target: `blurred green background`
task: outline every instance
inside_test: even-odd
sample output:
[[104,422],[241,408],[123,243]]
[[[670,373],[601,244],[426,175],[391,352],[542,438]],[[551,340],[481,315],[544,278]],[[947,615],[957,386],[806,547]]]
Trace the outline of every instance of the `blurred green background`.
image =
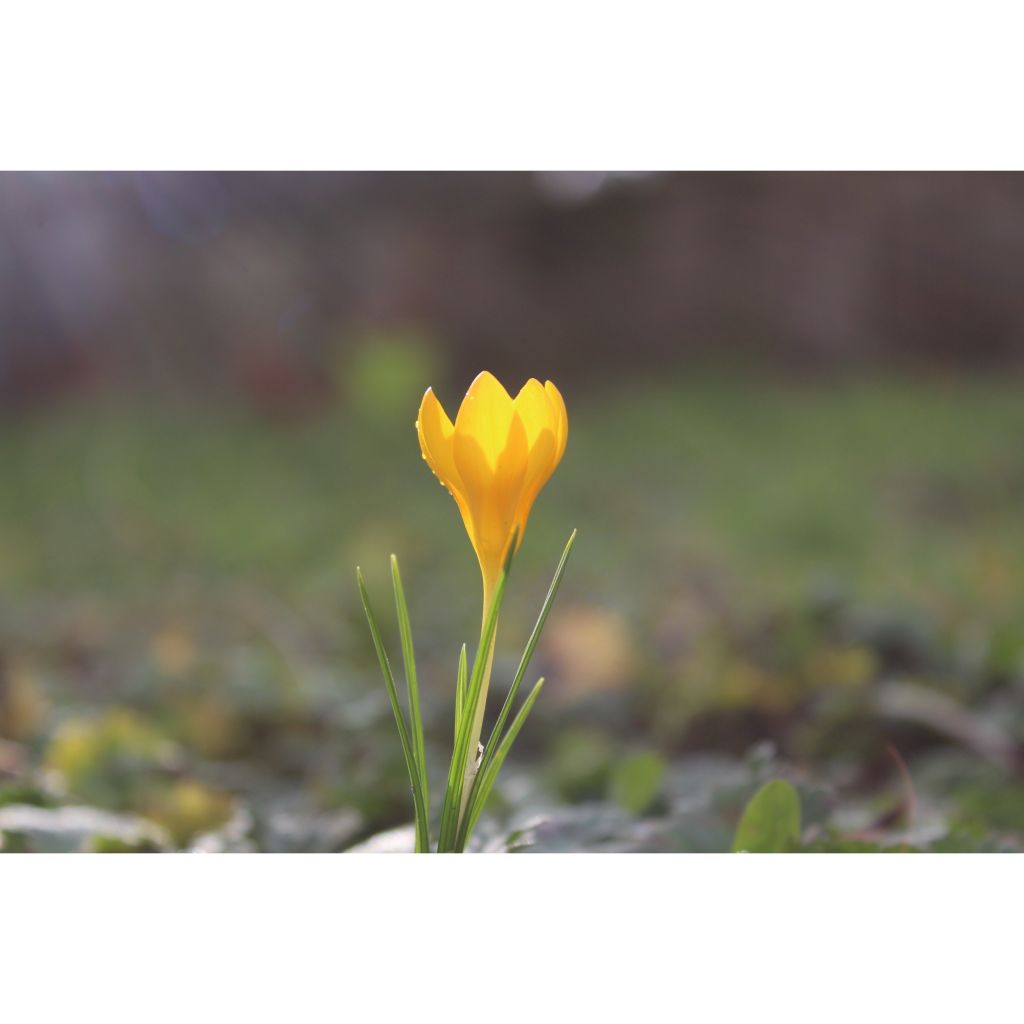
[[789,778],[802,796],[804,849],[1016,850],[1024,841],[1024,410],[1019,365],[1024,325],[1012,257],[1024,247],[1024,184],[1014,175],[3,175],[3,281],[0,321],[0,831],[4,849],[346,850],[411,820],[409,784],[353,580],[361,564],[398,657],[386,559],[399,555],[416,636],[435,797],[450,753],[456,654],[479,630],[479,574],[455,507],[421,461],[413,425],[421,392],[431,384],[452,414],[476,370],[492,368],[515,390],[527,376],[553,377],[566,398],[571,428],[564,462],[537,502],[512,580],[499,635],[494,692],[507,683],[571,528],[580,539],[531,673],[549,680],[481,823],[478,848],[540,850],[728,850],[742,806],[762,781]]

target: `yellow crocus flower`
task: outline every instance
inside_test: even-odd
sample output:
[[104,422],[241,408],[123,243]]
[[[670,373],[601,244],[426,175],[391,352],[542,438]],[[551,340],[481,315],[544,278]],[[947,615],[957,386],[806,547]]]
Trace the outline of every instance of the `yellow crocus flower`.
[[[422,399],[416,426],[424,459],[455,499],[479,561],[483,580],[483,621],[486,625],[498,581],[513,541],[519,547],[533,503],[561,459],[567,441],[567,416],[563,399],[554,384],[530,379],[513,399],[493,375],[485,371],[476,376],[464,398],[453,424],[430,388]],[[472,723],[458,821],[463,821],[476,771],[480,736],[494,653],[493,636],[485,657],[480,696]]]
[[[486,746],[480,740],[493,662],[499,614],[505,583],[503,574],[521,542],[534,501],[564,455],[568,426],[565,404],[555,384],[530,379],[513,399],[492,374],[482,371],[471,384],[453,423],[429,387],[421,401],[416,427],[424,459],[455,500],[479,561],[483,583],[483,612],[480,639],[469,673],[466,643],[462,647],[455,690],[455,746],[449,768],[437,846],[439,852],[463,851],[487,799],[503,759],[544,684],[541,677],[509,723],[517,692],[555,596],[577,532],[569,537],[545,601]],[[408,725],[361,571],[357,568],[358,586],[397,725],[413,795],[416,818],[416,851],[430,851],[429,803],[423,732],[410,622],[395,555],[390,558],[408,694]]]
[[416,424],[423,458],[455,499],[479,561],[483,579],[485,616],[513,536],[519,547],[533,503],[561,459],[566,445],[568,426],[564,400],[553,383],[530,379],[513,399],[495,377],[485,370],[473,380],[453,423],[429,387],[422,400]]

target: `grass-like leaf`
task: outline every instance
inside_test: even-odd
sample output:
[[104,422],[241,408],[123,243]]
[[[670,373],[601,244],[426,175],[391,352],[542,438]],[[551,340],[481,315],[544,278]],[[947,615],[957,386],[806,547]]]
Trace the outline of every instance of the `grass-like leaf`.
[[494,753],[486,768],[482,765],[474,784],[466,816],[460,828],[457,838],[457,849],[461,851],[465,846],[486,803],[504,761],[541,690],[544,682],[542,677],[535,685],[519,710]]
[[569,555],[576,539],[577,531],[573,530],[564,549],[537,620],[525,648],[515,675],[485,748],[481,761],[480,774],[484,774],[500,743],[503,729],[514,704],[518,689],[526,672],[558,590],[566,567]]
[[421,715],[411,626],[396,556],[391,554],[391,570],[396,608],[400,633],[409,704],[411,743],[413,755],[417,770],[424,804],[429,808],[429,792],[425,758],[425,749],[423,728]]
[[458,667],[456,685],[455,715],[454,734],[457,742],[460,723],[462,718],[463,708],[465,702],[467,681],[467,648],[464,642],[460,652]]
[[420,779],[391,668],[370,602],[361,569],[357,567],[357,583],[383,676],[399,734],[414,799],[416,826],[416,852],[429,852],[430,844],[426,802],[420,783]]

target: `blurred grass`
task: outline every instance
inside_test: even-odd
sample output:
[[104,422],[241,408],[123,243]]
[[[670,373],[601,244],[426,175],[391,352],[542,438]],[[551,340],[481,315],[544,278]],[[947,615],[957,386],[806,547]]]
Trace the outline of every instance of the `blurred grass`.
[[[611,596],[644,606],[661,599],[675,569],[725,573],[743,600],[791,594],[832,575],[867,595],[923,603],[938,610],[972,609],[1000,615],[1020,611],[1023,597],[1024,405],[1015,382],[869,381],[817,387],[710,378],[647,384],[584,399],[570,393],[571,441],[565,461],[538,505],[519,565],[544,571],[573,525],[581,526],[581,556],[573,574]],[[11,594],[138,593],[177,577],[252,582],[289,596],[349,585],[352,565],[360,560],[371,573],[393,548],[411,573],[463,564],[457,582],[471,586],[474,567],[452,505],[422,465],[413,431],[414,406],[396,411],[392,422],[342,411],[306,422],[284,425],[211,409],[71,407],[2,425],[0,452],[5,474],[0,494],[0,584]]]
[[[556,794],[593,796],[613,777],[619,803],[627,775],[608,766],[620,745],[688,749],[694,720],[714,708],[727,718],[706,722],[700,745],[730,749],[781,727],[788,756],[822,757],[836,723],[865,715],[866,694],[885,680],[892,643],[941,651],[911,663],[927,683],[971,700],[992,687],[969,682],[972,642],[997,681],[1019,679],[1024,605],[1024,409],[1017,381],[890,378],[817,383],[706,375],[648,381],[580,396],[567,381],[571,436],[565,460],[536,506],[513,579],[501,632],[513,649],[529,629],[567,534],[577,526],[581,537],[540,656],[554,663],[548,717],[554,723],[589,701],[583,733],[525,739],[523,758],[548,757]],[[367,830],[405,819],[398,753],[359,734],[369,722],[393,746],[354,587],[354,565],[362,564],[372,591],[386,595],[388,553],[400,557],[424,673],[434,757],[443,755],[458,644],[478,630],[478,574],[453,503],[421,462],[413,427],[416,399],[403,392],[348,402],[308,420],[274,423],[233,408],[71,404],[0,424],[0,651],[5,667],[0,734],[26,745],[31,763],[58,765],[87,747],[78,718],[124,705],[151,717],[183,753],[177,764],[153,763],[154,792],[116,791],[109,764],[135,763],[105,743],[103,764],[78,766],[78,798],[146,813],[184,843],[192,834],[181,806],[202,821],[230,814],[221,792],[243,792],[253,778],[279,795],[297,777],[320,808],[358,809]],[[883,612],[883,623],[829,632],[807,610],[840,601]],[[970,787],[964,814],[977,825],[988,789]],[[1017,820],[1017,802],[999,796],[996,818]],[[584,767],[569,740],[589,737]],[[239,777],[206,764],[249,764]],[[874,757],[870,735],[855,757]],[[453,412],[457,389],[439,389]],[[1013,687],[998,692],[1016,708]],[[149,749],[160,744],[139,725]]]

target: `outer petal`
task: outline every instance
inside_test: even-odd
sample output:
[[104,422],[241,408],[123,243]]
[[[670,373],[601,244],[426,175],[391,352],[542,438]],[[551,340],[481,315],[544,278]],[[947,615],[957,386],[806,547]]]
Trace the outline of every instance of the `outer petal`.
[[465,489],[455,463],[453,450],[454,430],[452,423],[432,390],[428,388],[422,400],[416,423],[422,454],[435,475],[455,499],[471,542],[475,545],[474,530],[465,494]]
[[560,462],[567,443],[568,425],[567,413],[564,401],[556,386],[550,381],[546,381],[544,387],[556,415],[557,428],[556,433],[556,453],[553,469]]
[[522,491],[517,506],[515,518],[519,531],[520,543],[534,500],[554,469],[557,446],[558,414],[544,388],[538,381],[531,379],[520,391],[514,402],[518,414],[523,420],[526,429],[529,451]]
[[520,417],[526,431],[528,445],[532,446],[542,431],[546,429],[552,430],[555,420],[554,411],[544,387],[535,379],[530,378],[520,390],[513,403],[516,412]]
[[530,452],[528,471],[524,478],[522,491],[516,508],[515,521],[519,531],[517,545],[521,542],[534,501],[554,470],[555,442],[554,434],[549,430],[543,430]]
[[453,441],[454,429],[452,423],[432,390],[428,388],[422,399],[416,423],[422,454],[439,480],[453,493],[462,491],[462,484],[455,464],[453,452]]

